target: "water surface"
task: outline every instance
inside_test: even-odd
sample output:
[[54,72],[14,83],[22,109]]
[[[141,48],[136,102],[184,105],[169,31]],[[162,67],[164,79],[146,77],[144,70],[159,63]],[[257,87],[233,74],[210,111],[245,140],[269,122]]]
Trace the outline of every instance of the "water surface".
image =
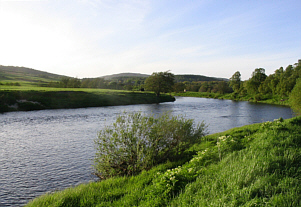
[[211,133],[221,132],[231,128],[259,122],[271,121],[280,117],[289,118],[293,116],[291,108],[264,104],[257,104],[246,102],[236,102],[229,100],[221,100],[200,98],[182,97],[177,97],[176,101],[171,103],[136,105],[89,108],[33,111],[29,112],[13,112],[0,114],[0,206],[22,206],[35,197],[46,193],[95,180],[96,179],[92,174],[92,160],[95,152],[93,142],[97,135],[97,132],[102,129],[105,125],[109,125],[115,120],[117,115],[125,111],[130,112],[138,112],[159,114],[169,111],[174,115],[182,115],[197,122],[205,121],[208,125],[208,131]]

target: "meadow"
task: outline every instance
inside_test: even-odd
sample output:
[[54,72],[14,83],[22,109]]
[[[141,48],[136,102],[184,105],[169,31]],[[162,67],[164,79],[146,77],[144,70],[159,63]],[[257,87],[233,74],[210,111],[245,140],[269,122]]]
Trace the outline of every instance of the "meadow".
[[39,206],[155,206],[301,206],[301,150],[301,116],[286,120],[280,118],[271,122],[260,123],[231,129],[224,132],[205,136],[198,142],[185,151],[181,159],[175,162],[168,162],[156,166],[135,176],[114,177],[106,180],[84,184],[61,191],[45,194],[28,203],[26,207]]

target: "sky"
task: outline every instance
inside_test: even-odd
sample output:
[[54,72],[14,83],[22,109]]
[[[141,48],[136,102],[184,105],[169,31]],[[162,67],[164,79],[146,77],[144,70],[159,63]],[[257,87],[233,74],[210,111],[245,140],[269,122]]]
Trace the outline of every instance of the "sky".
[[57,74],[80,78],[95,77],[127,72],[149,74],[154,72],[169,71],[175,74],[190,74],[224,78],[229,78],[238,70],[241,74],[243,80],[249,79],[256,68],[265,68],[267,76],[280,67],[286,67],[297,62],[301,57],[301,0],[295,0],[158,0],[9,0],[0,0],[0,65],[22,66]]

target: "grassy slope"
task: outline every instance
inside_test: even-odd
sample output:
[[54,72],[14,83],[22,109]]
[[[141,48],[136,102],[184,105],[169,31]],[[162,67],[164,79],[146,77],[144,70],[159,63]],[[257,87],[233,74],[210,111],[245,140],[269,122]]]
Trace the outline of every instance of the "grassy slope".
[[46,72],[41,71],[28,68],[24,67],[4,66],[0,65],[0,81],[2,84],[14,82],[13,83],[19,82],[22,86],[32,86],[43,85],[47,84],[52,81],[57,82],[55,81],[59,81],[62,77],[66,77],[67,76],[63,76]]
[[[168,101],[174,101],[173,97],[166,95],[159,96],[160,98],[156,97],[154,93],[142,92],[135,92],[115,90],[99,89],[71,89],[65,88],[61,89],[57,88],[33,87],[9,87],[11,90],[1,90],[0,86],[0,112],[5,112],[18,110],[22,111],[33,110],[50,109],[73,108],[108,106],[120,105],[139,104],[146,104],[163,102]],[[3,88],[8,88],[4,86]]]
[[232,129],[225,132],[211,135],[202,138],[201,142],[188,150],[192,152],[199,152],[189,162],[185,162],[189,156],[175,163],[166,163],[134,177],[124,177],[114,178],[95,183],[86,184],[42,196],[30,202],[27,206],[301,206],[301,116],[283,121],[277,121],[251,125]]
[[255,98],[251,96],[237,97],[234,96],[234,93],[222,94],[217,93],[199,92],[188,92],[184,93],[172,93],[173,96],[193,97],[211,98],[220,99],[228,99],[238,101],[247,101],[262,103],[273,104],[289,106],[288,98],[284,99],[280,96],[262,96],[260,101],[256,101],[253,99]]

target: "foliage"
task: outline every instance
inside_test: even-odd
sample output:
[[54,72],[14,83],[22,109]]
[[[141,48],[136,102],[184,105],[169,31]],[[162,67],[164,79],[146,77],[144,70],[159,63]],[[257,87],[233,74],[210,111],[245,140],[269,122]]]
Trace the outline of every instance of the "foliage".
[[240,88],[241,82],[241,75],[239,71],[238,71],[234,73],[230,79],[229,84],[230,88],[231,86],[232,88],[235,92],[238,92]]
[[103,130],[99,132],[98,137],[95,141],[96,150],[95,163],[94,167],[98,176],[102,178],[106,178],[114,176],[134,175],[144,170],[149,169],[155,165],[165,162],[168,160],[173,160],[183,153],[190,145],[196,143],[205,133],[205,127],[204,123],[199,124],[195,129],[192,120],[187,120],[179,116],[175,117],[168,114],[163,114],[156,118],[153,116],[144,116],[139,113],[131,113],[129,114],[124,114],[119,116],[112,127],[107,127]]
[[215,85],[211,91],[212,92],[222,94],[228,93],[232,92],[232,89],[230,88],[228,83],[224,81],[219,81],[218,84]]
[[301,156],[300,152],[301,142],[301,116],[286,120],[280,119],[268,123],[256,124],[232,129],[224,132],[205,136],[201,141],[189,149],[196,152],[194,156],[190,161],[183,163],[183,159],[179,158],[177,162],[169,162],[157,166],[136,176],[126,177],[116,177],[99,182],[95,182],[44,195],[31,201],[27,206],[143,206],[301,206],[301,184],[300,180]]
[[296,85],[294,87],[289,97],[289,100],[291,108],[299,115],[301,115],[301,78],[299,78]]
[[258,93],[259,89],[260,86],[262,82],[266,79],[267,75],[265,73],[265,69],[261,68],[257,68],[252,74],[252,77],[247,81],[246,88],[249,94],[254,94]]
[[167,71],[166,72],[162,72],[154,73],[149,77],[145,80],[145,86],[146,90],[153,91],[154,91],[157,96],[160,96],[160,93],[165,92],[163,93],[169,92],[171,91],[174,84],[174,74],[171,73]]
[[218,78],[210,77],[199,75],[175,75],[175,81],[178,82],[182,82],[182,83],[186,81],[191,82],[208,81],[220,81],[224,79]]
[[[226,99],[261,102],[272,104],[289,105],[288,100],[289,96],[293,89],[296,84],[298,78],[301,78],[301,60],[293,66],[289,64],[285,69],[281,67],[275,71],[275,73],[268,76],[265,73],[265,69],[261,68],[255,69],[250,79],[246,81],[240,81],[240,72],[238,71],[234,73],[229,82],[217,81],[189,82],[183,82],[185,85],[186,93],[173,93],[173,95],[178,96],[191,96],[198,97],[215,98]],[[234,91],[229,90],[230,86]],[[198,93],[192,93],[194,92],[200,92]]]
[[64,88],[80,88],[81,84],[81,82],[78,78],[74,78],[64,77],[60,80],[59,85],[59,87]]
[[173,87],[173,91],[178,92],[176,93],[183,92],[184,92],[185,86],[185,84],[183,83],[175,83]]

